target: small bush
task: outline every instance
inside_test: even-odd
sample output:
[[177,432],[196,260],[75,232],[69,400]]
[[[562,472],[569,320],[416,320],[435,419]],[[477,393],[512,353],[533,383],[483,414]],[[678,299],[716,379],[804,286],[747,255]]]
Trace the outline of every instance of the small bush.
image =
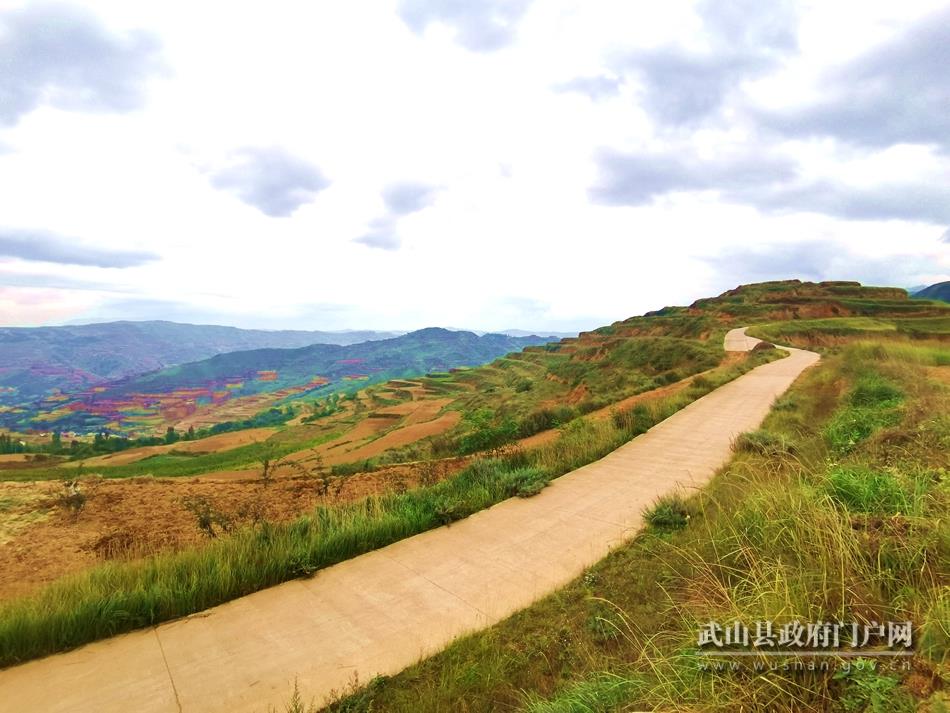
[[765,430],[758,430],[741,434],[733,442],[733,451],[737,453],[752,453],[768,457],[794,453],[794,447],[784,436],[778,435]]
[[470,426],[471,430],[460,438],[459,443],[460,454],[464,455],[497,448],[510,442],[516,438],[518,433],[518,425],[510,418],[499,418],[490,409],[479,409],[474,412],[466,415],[465,420]]
[[644,404],[638,404],[629,409],[614,411],[612,415],[612,421],[615,428],[631,435],[638,435],[647,431],[658,421]]
[[85,506],[87,499],[87,495],[82,490],[79,479],[67,479],[63,480],[63,490],[58,499],[59,504],[77,518]]
[[533,412],[521,420],[517,429],[518,437],[523,438],[560,426],[572,420],[578,415],[576,410],[568,406],[561,405],[554,408],[543,408]]
[[530,379],[525,378],[518,380],[515,384],[514,390],[519,393],[523,393],[532,390],[533,386],[533,383]]
[[662,531],[674,531],[684,528],[690,520],[690,514],[684,499],[679,495],[675,494],[662,497],[656,503],[645,515],[645,520],[652,528]]
[[510,471],[504,475],[504,488],[507,496],[530,497],[536,495],[547,486],[549,481],[544,472],[537,468],[524,467]]
[[699,375],[692,379],[690,386],[699,389],[710,389],[714,388],[714,385],[707,376]]
[[195,495],[182,498],[182,506],[194,516],[198,529],[210,538],[216,538],[219,533],[230,533],[234,528],[233,517],[217,509],[214,504],[209,498]]

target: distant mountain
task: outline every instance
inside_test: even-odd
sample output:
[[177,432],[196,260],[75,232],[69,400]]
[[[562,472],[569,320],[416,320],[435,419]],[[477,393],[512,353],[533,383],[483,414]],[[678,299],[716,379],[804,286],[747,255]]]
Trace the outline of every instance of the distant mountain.
[[[213,383],[246,382],[241,394],[276,390],[281,387],[309,382],[318,376],[331,382],[342,378],[419,376],[429,372],[482,364],[526,346],[546,343],[549,339],[537,336],[515,337],[498,334],[477,335],[471,332],[427,328],[393,338],[348,345],[315,344],[297,349],[262,349],[232,352],[138,376],[108,386],[103,393],[105,397],[132,392],[162,393],[172,390],[200,387]],[[260,372],[276,372],[273,379],[260,380]]]
[[939,300],[946,302],[950,302],[950,281],[944,281],[924,288],[912,294],[913,298]]
[[225,352],[263,348],[289,348],[321,343],[344,345],[397,336],[398,332],[352,331],[342,332],[249,330],[223,326],[183,324],[165,321],[122,321],[86,325],[28,328],[0,328],[0,404],[15,403],[41,395],[57,388],[67,392],[80,390],[96,384],[150,372],[172,365],[200,360]]
[[445,328],[450,331],[463,332],[470,332],[476,335],[481,336],[487,334],[498,334],[515,337],[526,337],[530,336],[547,337],[553,341],[565,338],[570,338],[577,337],[580,332],[559,332],[547,330],[538,330],[508,329],[489,332],[478,330],[450,326]]
[[539,330],[531,331],[519,329],[506,329],[499,332],[501,334],[514,337],[541,336],[551,338],[557,340],[564,338],[573,338],[578,336],[579,332],[558,332],[543,330]]
[[321,394],[388,379],[419,376],[465,366],[480,366],[508,353],[551,341],[544,337],[514,337],[498,334],[479,335],[430,327],[397,337],[348,345],[318,344],[289,349],[255,349],[223,353],[204,359],[75,390],[68,394],[42,394],[30,402],[20,401],[15,409],[0,410],[0,427],[18,430],[59,430],[89,433],[104,428],[117,432],[130,431],[158,432],[167,424],[185,418],[203,406],[226,404],[237,398],[263,394],[273,401],[299,397],[308,393]]

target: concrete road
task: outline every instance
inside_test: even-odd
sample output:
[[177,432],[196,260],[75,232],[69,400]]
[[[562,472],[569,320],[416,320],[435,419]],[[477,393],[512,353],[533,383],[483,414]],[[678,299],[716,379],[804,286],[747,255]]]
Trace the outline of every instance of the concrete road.
[[[676,489],[701,487],[730,457],[730,443],[737,434],[759,427],[774,400],[819,356],[792,349],[789,357],[760,367],[700,399],[602,459],[559,478],[534,498],[508,500],[459,522],[415,536],[318,572],[310,579],[293,581],[234,601],[190,617],[0,671],[0,709],[6,713],[68,712],[207,713],[265,712],[271,706],[283,710],[296,678],[305,697],[320,701],[357,679],[365,683],[376,674],[393,674],[448,645],[457,636],[489,626],[565,584],[634,535],[642,525],[642,512],[660,496]],[[748,350],[757,342],[735,329],[726,338],[727,349]]]

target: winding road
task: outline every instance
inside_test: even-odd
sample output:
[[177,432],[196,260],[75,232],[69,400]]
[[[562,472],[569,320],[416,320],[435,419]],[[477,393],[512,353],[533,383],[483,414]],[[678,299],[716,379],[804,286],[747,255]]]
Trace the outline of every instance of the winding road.
[[[460,635],[488,627],[572,580],[642,528],[642,511],[662,495],[676,489],[702,487],[730,458],[730,443],[737,434],[758,427],[774,402],[819,355],[791,348],[789,357],[763,365],[696,401],[602,459],[560,477],[534,498],[510,499],[459,522],[409,538],[318,572],[313,578],[292,581],[182,619],[0,671],[0,709],[14,713],[108,713],[133,710],[139,713],[255,713],[285,706],[296,680],[305,698],[319,701],[355,680],[365,682],[378,674],[392,674],[442,649]],[[726,350],[747,351],[758,342],[739,329],[725,336]]]

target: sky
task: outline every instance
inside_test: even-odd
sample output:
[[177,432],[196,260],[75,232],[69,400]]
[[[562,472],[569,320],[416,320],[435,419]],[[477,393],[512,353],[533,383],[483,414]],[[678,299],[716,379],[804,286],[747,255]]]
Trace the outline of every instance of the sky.
[[640,3],[623,0],[378,0],[227,2],[123,0],[53,3],[0,0],[0,326],[26,326],[128,319],[156,319],[262,328],[410,330],[427,326],[577,331],[766,279],[842,279],[909,288],[950,278],[950,2],[716,0]]

